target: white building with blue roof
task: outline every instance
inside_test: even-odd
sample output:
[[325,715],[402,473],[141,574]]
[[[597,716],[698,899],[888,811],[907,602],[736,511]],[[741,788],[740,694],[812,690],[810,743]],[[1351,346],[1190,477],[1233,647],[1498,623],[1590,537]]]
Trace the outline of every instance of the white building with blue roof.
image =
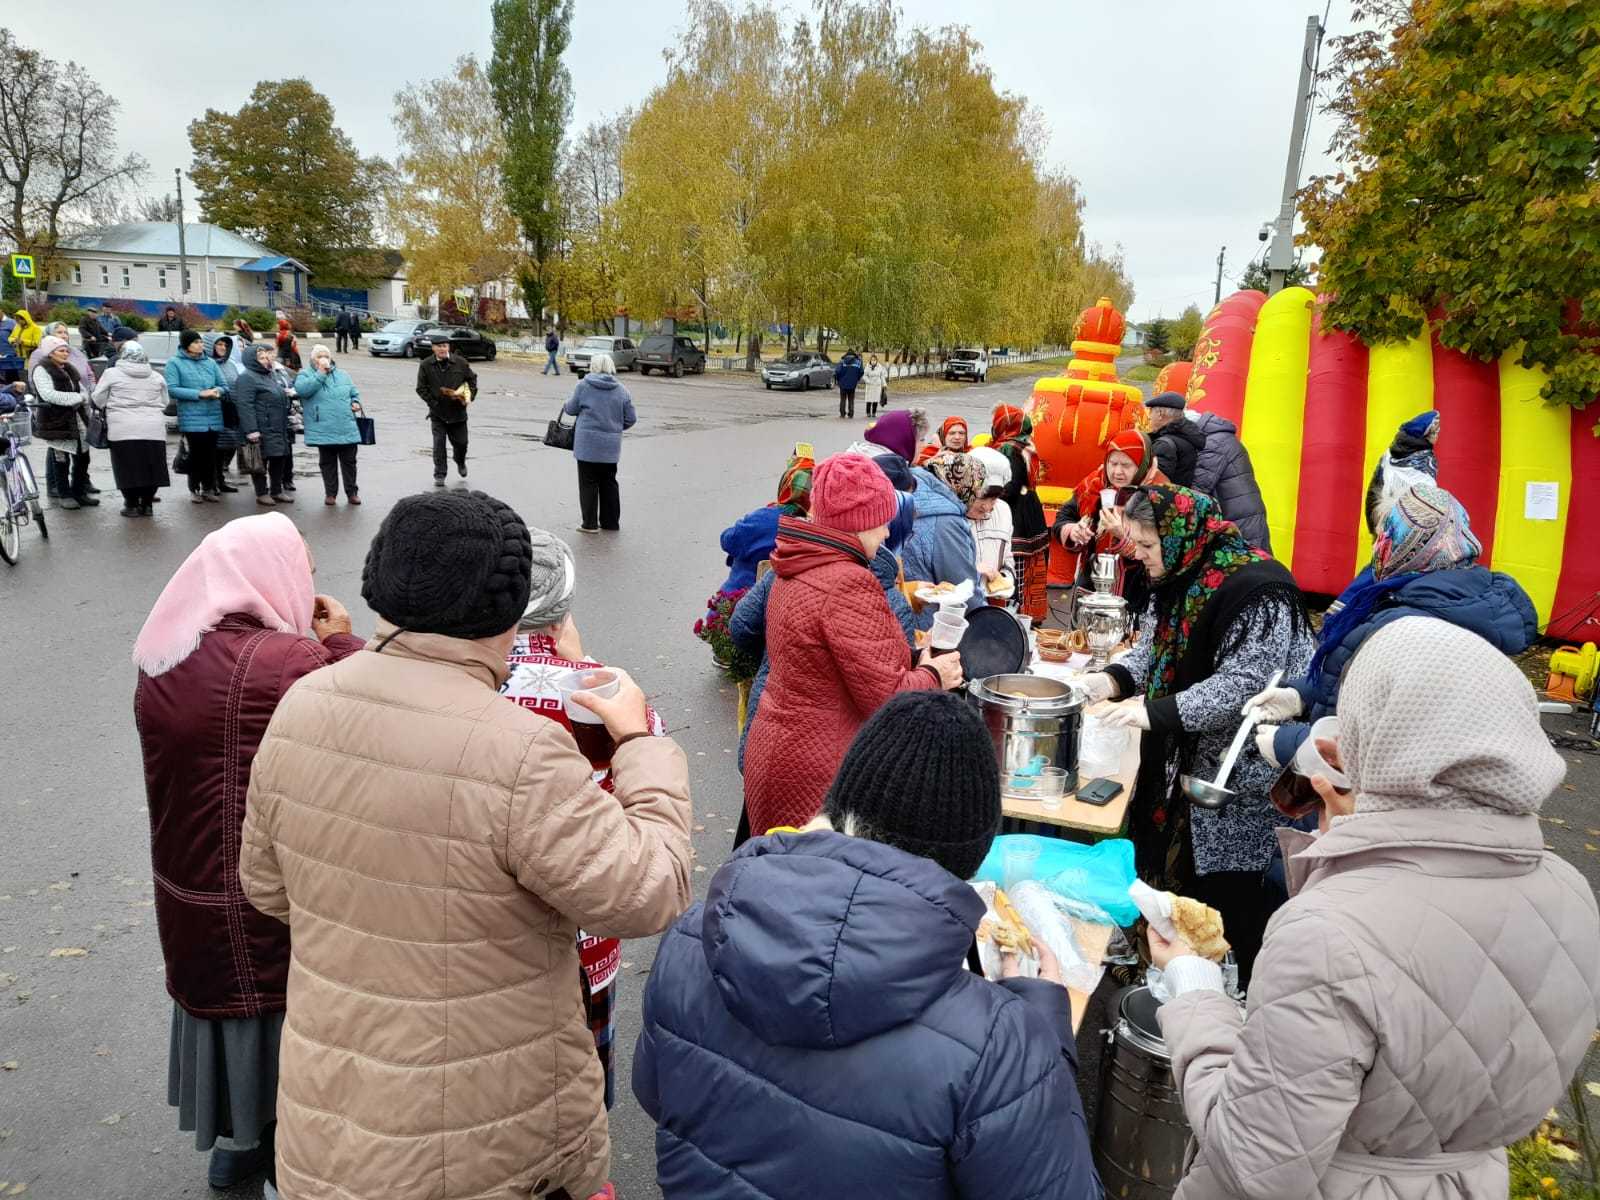
[[275,308],[307,303],[310,271],[303,263],[215,224],[191,223],[184,225],[185,251],[189,274],[187,290],[180,288],[179,240],[177,223],[135,222],[104,227],[66,240],[56,260],[46,289],[50,300],[84,304],[127,300],[149,315],[158,315],[167,304],[188,303],[209,316],[219,316],[229,307]]

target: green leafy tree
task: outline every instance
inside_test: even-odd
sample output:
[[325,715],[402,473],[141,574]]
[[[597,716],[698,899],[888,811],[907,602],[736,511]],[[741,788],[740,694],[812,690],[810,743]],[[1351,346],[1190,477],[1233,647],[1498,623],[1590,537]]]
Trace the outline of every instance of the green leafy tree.
[[[1248,264],[1239,281],[1239,290],[1256,290],[1265,293],[1270,292],[1270,273],[1263,257]],[[1285,287],[1294,286],[1310,286],[1312,279],[1312,270],[1297,260],[1285,274]]]
[[1189,304],[1171,325],[1169,332],[1169,342],[1171,351],[1181,359],[1187,359],[1192,353],[1203,327],[1203,317],[1197,305]]
[[1435,307],[1443,309],[1440,342],[1477,357],[1490,359],[1519,348],[1522,364],[1548,370],[1547,400],[1586,405],[1600,390],[1600,289],[1600,26],[1592,0],[1358,0],[1352,18],[1363,30],[1337,40],[1327,82],[1338,126],[1331,145],[1347,170],[1313,180],[1302,199],[1307,241],[1321,247],[1320,284],[1331,297],[1323,320],[1371,342],[1414,336]]
[[1158,317],[1150,320],[1144,325],[1145,339],[1145,344],[1148,349],[1163,352],[1167,352],[1171,348],[1172,326],[1165,318]]
[[501,168],[507,202],[520,224],[531,254],[521,282],[530,314],[537,315],[547,302],[547,265],[555,249],[561,228],[558,164],[561,143],[572,106],[572,78],[561,58],[569,43],[573,0],[495,0],[492,6],[495,49],[487,72],[505,144]]
[[372,250],[378,208],[390,174],[383,159],[362,159],[349,137],[335,123],[332,104],[305,79],[258,82],[246,103],[234,114],[210,109],[187,128],[194,158],[190,173],[199,193],[201,219],[238,231],[303,262],[322,284],[366,284],[382,271]]

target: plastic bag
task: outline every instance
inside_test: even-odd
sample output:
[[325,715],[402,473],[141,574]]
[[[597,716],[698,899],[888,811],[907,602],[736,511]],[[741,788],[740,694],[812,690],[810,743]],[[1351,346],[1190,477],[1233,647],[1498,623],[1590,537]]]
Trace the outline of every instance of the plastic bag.
[[1101,719],[1091,714],[1084,714],[1080,744],[1079,767],[1080,777],[1087,779],[1115,776],[1121,765],[1131,731],[1124,728],[1107,726]]
[[[1125,838],[1107,839],[1091,846],[1059,838],[1031,838],[1040,848],[1032,877],[1062,897],[1103,910],[1118,925],[1132,925],[1141,915],[1127,893],[1135,878],[1133,844]],[[973,880],[998,884],[1004,881],[1004,853],[1006,845],[1017,835],[1000,835],[996,839]]]
[[[1104,971],[1100,964],[1087,962],[1079,949],[1076,925],[1059,910],[1058,899],[1041,884],[1032,880],[1022,882],[1006,893],[1034,938],[1048,946],[1059,962],[1064,985],[1086,993],[1093,993]],[[994,942],[980,939],[978,943],[979,957],[986,978],[997,980],[1002,977],[1001,951]],[[990,918],[994,919],[994,899],[996,885],[989,881],[972,885],[984,902]],[[1038,978],[1039,961],[1036,956],[1024,955],[1019,960],[1020,971],[1023,978]]]

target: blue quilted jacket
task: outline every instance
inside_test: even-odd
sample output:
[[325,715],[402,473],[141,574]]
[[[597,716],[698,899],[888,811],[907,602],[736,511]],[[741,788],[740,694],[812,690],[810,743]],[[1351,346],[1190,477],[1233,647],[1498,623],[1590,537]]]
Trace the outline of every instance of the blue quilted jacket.
[[[973,595],[968,603],[969,611],[986,603],[984,589],[978,575],[976,540],[964,507],[949,487],[926,470],[917,467],[912,473],[916,481],[914,496],[916,519],[902,553],[906,579],[934,583],[947,582],[957,584],[969,579],[974,583]],[[931,629],[936,608],[927,604],[917,618],[918,628]]]
[[666,1200],[808,1200],[818,1197],[871,1197],[875,1200],[1098,1200],[1100,1193],[1077,1091],[1068,997],[1061,987],[1033,979],[988,983],[963,966],[984,907],[972,889],[931,861],[871,841],[824,832],[756,837],[715,874],[704,905],[695,905],[663,938],[643,1001],[643,1027],[634,1056],[634,1095],[657,1123],[657,1178]]
[[1478,566],[1425,573],[1387,595],[1366,621],[1351,631],[1339,646],[1329,652],[1316,682],[1301,678],[1288,683],[1299,692],[1305,707],[1303,722],[1280,726],[1274,738],[1274,756],[1286,765],[1309,734],[1310,723],[1335,712],[1342,673],[1365,640],[1385,625],[1406,616],[1434,617],[1479,635],[1507,655],[1521,654],[1538,636],[1538,617],[1532,601],[1513,577]]

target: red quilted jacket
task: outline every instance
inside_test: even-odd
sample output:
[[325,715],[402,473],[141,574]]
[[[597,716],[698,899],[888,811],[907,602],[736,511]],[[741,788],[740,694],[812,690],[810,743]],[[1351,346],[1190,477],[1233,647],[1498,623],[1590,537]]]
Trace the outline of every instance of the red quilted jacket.
[[934,669],[914,667],[904,633],[891,612],[857,537],[785,517],[770,561],[777,576],[767,610],[766,640],[770,674],[747,747],[745,766],[746,804],[752,832],[758,835],[777,825],[800,825],[814,817],[855,734],[870,716],[896,692],[941,687]]
[[309,637],[266,630],[255,617],[235,614],[224,618],[179,665],[157,677],[139,674],[134,707],[143,756],[151,831],[156,914],[170,995],[192,1016],[209,1019],[246,1018],[284,1009],[289,950],[289,926],[256,910],[245,897],[239,879],[239,845],[252,764],[265,730],[286,690],[301,677],[363,648],[362,638],[335,633],[323,644]]

